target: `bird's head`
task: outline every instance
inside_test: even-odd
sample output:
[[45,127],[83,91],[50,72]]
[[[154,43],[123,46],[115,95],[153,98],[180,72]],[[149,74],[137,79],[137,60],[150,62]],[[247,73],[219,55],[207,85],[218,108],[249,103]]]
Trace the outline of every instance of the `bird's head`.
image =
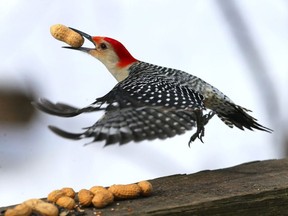
[[91,36],[83,32],[76,29],[69,27],[76,32],[93,43],[95,47],[91,48],[85,47],[80,47],[78,48],[65,46],[64,48],[74,49],[75,50],[79,50],[87,53],[101,61],[112,74],[116,79],[117,81],[121,81],[128,76],[128,68],[134,63],[138,61],[138,60],[134,58],[124,46],[123,44],[116,40],[108,37],[95,36]]

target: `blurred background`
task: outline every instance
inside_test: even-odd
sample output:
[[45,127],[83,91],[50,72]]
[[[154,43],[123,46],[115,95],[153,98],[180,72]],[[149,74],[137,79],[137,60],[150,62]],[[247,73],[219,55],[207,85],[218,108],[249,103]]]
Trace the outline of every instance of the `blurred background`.
[[[0,125],[0,206],[15,204],[30,198],[45,197],[50,191],[64,187],[72,187],[77,190],[95,185],[108,185],[116,183],[130,183],[145,179],[151,179],[167,175],[192,173],[207,169],[224,168],[251,161],[282,158],[287,155],[287,133],[288,35],[288,2],[284,0],[244,0],[240,1],[210,0],[148,0],[144,1],[136,0],[109,1],[99,0],[76,1],[36,0],[25,1],[17,0],[0,0]],[[78,132],[83,127],[92,125],[101,116],[97,114],[88,114],[69,119],[51,116],[35,111],[29,102],[43,96],[54,102],[63,102],[79,107],[85,106],[93,102],[95,98],[105,94],[117,83],[101,63],[86,54],[61,48],[65,44],[52,38],[49,31],[50,26],[58,23],[73,27],[92,35],[107,36],[117,39],[122,42],[135,57],[143,61],[184,70],[203,79],[218,88],[238,104],[252,110],[252,115],[258,119],[260,123],[275,130],[273,134],[230,129],[215,117],[207,126],[203,144],[198,141],[188,147],[188,141],[193,131],[164,141],[158,140],[121,146],[115,145],[103,148],[104,143],[97,143],[83,147],[91,140],[71,141],[57,136],[47,129],[47,125],[56,125],[66,130]]]

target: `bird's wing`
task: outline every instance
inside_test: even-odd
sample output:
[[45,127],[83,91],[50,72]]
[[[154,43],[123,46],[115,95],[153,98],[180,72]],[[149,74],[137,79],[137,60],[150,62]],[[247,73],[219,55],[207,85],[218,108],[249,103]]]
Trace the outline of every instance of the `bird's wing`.
[[[113,90],[115,98],[118,96],[125,98],[128,102],[128,104],[122,104],[123,106],[127,107],[140,106],[159,106],[171,109],[171,108],[179,110],[188,109],[192,110],[195,109],[205,109],[203,101],[204,101],[204,97],[200,93],[195,91],[187,86],[183,86],[166,76],[162,75],[156,75],[152,73],[141,71],[141,74],[138,74],[129,76],[129,79],[126,79],[116,85]],[[131,102],[135,102],[134,104]]]
[[97,98],[95,102],[87,107],[79,109],[62,103],[58,103],[54,104],[47,100],[43,99],[33,104],[39,109],[50,114],[65,117],[72,117],[84,112],[90,112],[94,111],[105,110],[104,116],[92,126],[87,128],[83,133],[70,133],[53,126],[48,126],[52,131],[61,136],[73,139],[79,139],[87,137],[94,137],[93,141],[97,141],[106,140],[106,145],[119,142],[121,145],[130,141],[140,141],[145,139],[150,140],[158,138],[162,139],[184,133],[186,131],[197,125],[196,120],[200,118],[203,114],[195,116],[194,110],[198,110],[202,111],[204,109],[203,96],[185,86],[178,85],[162,77],[142,74],[139,76],[131,77],[120,82],[107,94],[101,98]]
[[201,94],[186,86],[183,86],[168,79],[164,76],[156,76],[152,74],[142,72],[140,75],[131,76],[127,79],[120,82],[108,93],[105,96],[97,98],[93,104],[83,108],[78,108],[62,103],[53,103],[46,99],[41,99],[36,102],[31,102],[35,107],[49,114],[65,117],[72,117],[80,114],[84,112],[90,112],[102,110],[108,111],[112,108],[116,107],[120,109],[127,108],[148,107],[146,106],[161,107],[164,109],[191,110],[201,110],[205,109],[203,102],[204,98]]
[[40,101],[33,101],[32,104],[35,107],[40,110],[49,114],[64,117],[73,117],[78,115],[84,112],[89,112],[99,110],[103,110],[100,106],[100,104],[98,107],[94,106],[93,107],[91,106],[85,107],[80,109],[63,103],[53,103],[46,99],[42,98],[38,100]]
[[63,137],[73,139],[79,139],[92,137],[93,141],[99,141],[106,140],[106,145],[117,143],[124,144],[134,140],[136,142],[144,140],[163,139],[174,136],[178,134],[182,134],[188,130],[191,130],[194,125],[195,127],[195,117],[193,112],[170,110],[163,110],[160,108],[143,107],[134,109],[128,108],[111,110],[106,112],[101,119],[96,122],[93,126],[86,128],[83,133],[70,133],[53,126],[49,126],[50,129],[57,134]]

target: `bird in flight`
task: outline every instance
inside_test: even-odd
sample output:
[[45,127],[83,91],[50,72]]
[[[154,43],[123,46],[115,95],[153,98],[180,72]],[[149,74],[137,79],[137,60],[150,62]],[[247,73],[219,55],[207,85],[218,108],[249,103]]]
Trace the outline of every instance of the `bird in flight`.
[[268,132],[272,132],[272,130],[259,124],[255,118],[248,114],[249,110],[238,105],[216,88],[199,78],[195,76],[180,70],[160,66],[144,62],[136,59],[129,52],[119,41],[108,37],[92,36],[73,28],[69,28],[93,43],[94,48],[65,46],[64,48],[78,50],[89,54],[102,62],[118,82],[111,91],[102,97],[97,98],[93,103],[86,107],[82,108],[78,108],[62,103],[53,103],[46,99],[40,99],[36,102],[33,102],[34,106],[43,111],[50,114],[63,117],[73,117],[83,113],[104,111],[103,116],[93,125],[84,129],[82,133],[73,133],[65,131],[54,126],[48,126],[52,131],[63,137],[77,140],[84,138],[93,138],[93,141],[106,141],[105,145],[110,145],[115,143],[124,144],[132,141],[137,142],[145,140],[163,139],[184,133],[189,130],[196,128],[196,130],[189,140],[189,144],[199,138],[202,142],[205,126],[214,115],[218,116],[225,124],[232,128],[235,126],[240,129],[259,130]]

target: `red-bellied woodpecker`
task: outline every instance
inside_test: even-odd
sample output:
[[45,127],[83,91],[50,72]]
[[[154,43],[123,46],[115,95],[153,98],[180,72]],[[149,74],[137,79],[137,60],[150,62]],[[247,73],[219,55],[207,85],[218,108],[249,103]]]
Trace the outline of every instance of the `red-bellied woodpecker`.
[[[34,103],[36,107],[45,112],[51,114],[64,117],[72,117],[85,112],[105,111],[103,117],[90,127],[86,128],[83,133],[70,133],[53,126],[48,126],[52,131],[63,137],[74,139],[79,139],[88,137],[92,137],[94,141],[106,140],[106,145],[117,143],[123,144],[132,141],[152,140],[158,138],[162,139],[180,134],[197,126],[196,132],[190,139],[189,144],[198,137],[201,141],[204,134],[204,127],[215,114],[227,125],[231,128],[235,126],[242,130],[245,128],[251,130],[256,129],[268,132],[272,130],[259,124],[256,119],[251,116],[247,113],[249,110],[235,104],[225,95],[216,88],[197,77],[180,70],[155,65],[136,60],[121,43],[114,39],[106,37],[92,36],[78,30],[71,28],[93,43],[96,47],[92,48],[79,47],[81,48],[65,47],[68,48],[78,50],[88,53],[103,63],[118,82],[112,90],[103,97],[97,98],[95,102],[88,106],[80,109],[61,103],[54,104],[44,98]],[[211,111],[204,115],[205,110]]]

